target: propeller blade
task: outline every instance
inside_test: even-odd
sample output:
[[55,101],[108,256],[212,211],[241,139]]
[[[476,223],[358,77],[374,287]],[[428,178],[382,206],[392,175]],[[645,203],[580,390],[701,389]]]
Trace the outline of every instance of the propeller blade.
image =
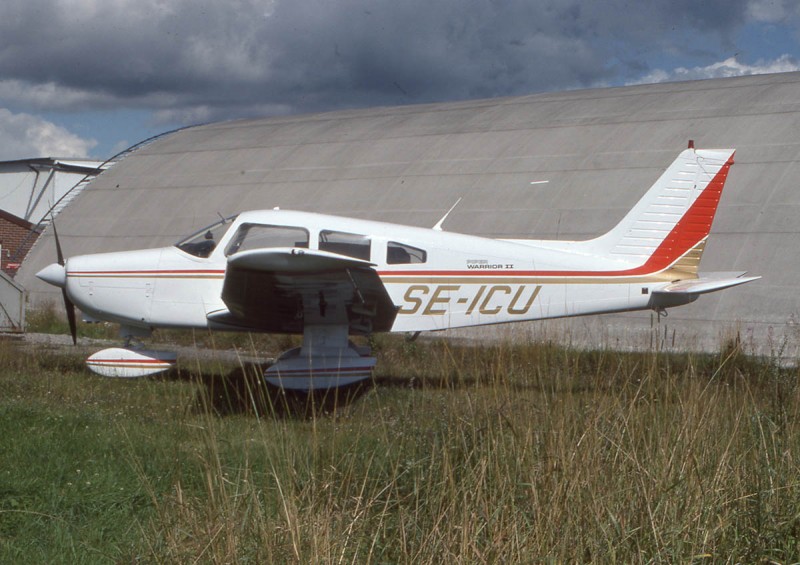
[[51,216],[51,224],[53,228],[54,237],[55,241],[57,256],[57,260],[58,264],[65,266],[65,261],[57,232],[56,225],[54,220]]
[[[62,294],[72,339],[74,345],[77,345],[77,327],[75,309],[74,305],[68,297],[66,285],[66,275],[65,278],[65,283],[62,289]],[[57,231],[55,222],[53,217],[51,215],[51,226],[52,224],[56,248],[58,265],[65,266],[65,261]]]
[[68,297],[66,287],[62,288],[62,292],[72,340],[74,345],[77,345],[77,329],[75,308],[74,305]]

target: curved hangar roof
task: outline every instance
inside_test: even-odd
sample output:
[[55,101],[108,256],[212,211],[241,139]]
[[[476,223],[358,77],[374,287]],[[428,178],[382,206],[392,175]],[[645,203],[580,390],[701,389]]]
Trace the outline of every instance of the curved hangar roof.
[[[675,309],[658,327],[649,313],[615,315],[530,325],[530,333],[574,340],[627,345],[633,340],[666,339],[668,345],[703,343],[712,348],[733,332],[767,350],[781,346],[781,335],[787,335],[793,348],[798,344],[793,330],[800,306],[795,288],[800,275],[798,246],[800,123],[800,73],[783,74],[554,93],[490,100],[373,109],[217,123],[174,132],[140,149],[97,178],[57,219],[66,255],[167,245],[222,216],[250,209],[281,207],[432,227],[460,196],[463,200],[444,224],[444,229],[491,237],[585,239],[605,232],[619,220],[692,138],[699,148],[736,147],[736,158],[701,266],[703,271],[740,270],[765,276],[761,281],[702,298],[691,306]],[[32,275],[56,257],[51,235],[47,234],[26,260],[18,277],[35,302],[43,297],[60,298]]]

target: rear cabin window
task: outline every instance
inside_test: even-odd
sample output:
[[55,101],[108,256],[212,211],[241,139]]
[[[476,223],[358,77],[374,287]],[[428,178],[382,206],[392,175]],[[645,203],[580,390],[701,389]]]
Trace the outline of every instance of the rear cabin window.
[[425,263],[427,259],[427,251],[407,245],[395,242],[387,242],[387,264],[408,264]]
[[322,230],[319,236],[319,248],[320,250],[347,256],[367,261],[370,261],[371,243],[370,239],[363,235],[327,230]]
[[297,227],[254,224],[245,223],[241,225],[226,249],[226,255],[231,255],[241,251],[266,248],[309,248],[309,234],[307,230]]

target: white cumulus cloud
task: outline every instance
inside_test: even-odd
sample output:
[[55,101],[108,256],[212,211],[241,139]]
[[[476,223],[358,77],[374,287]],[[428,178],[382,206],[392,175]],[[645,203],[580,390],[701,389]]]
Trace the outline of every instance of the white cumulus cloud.
[[3,160],[10,160],[41,157],[58,157],[81,158],[88,157],[90,150],[96,145],[96,141],[82,138],[59,126],[39,117],[23,113],[15,113],[0,107],[0,154]]
[[785,53],[776,59],[769,61],[759,61],[752,65],[748,65],[740,62],[734,57],[710,65],[688,68],[680,67],[670,70],[655,69],[639,79],[627,84],[643,84],[676,81],[695,80],[713,78],[722,78],[749,75],[766,74],[799,71],[800,67],[797,60]]

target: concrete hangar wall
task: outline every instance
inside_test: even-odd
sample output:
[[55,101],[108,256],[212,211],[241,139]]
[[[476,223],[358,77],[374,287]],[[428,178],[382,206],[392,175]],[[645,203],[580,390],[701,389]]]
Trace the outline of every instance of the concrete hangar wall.
[[[490,237],[587,239],[611,229],[692,138],[698,148],[733,147],[738,151],[701,265],[703,271],[740,270],[765,276],[761,281],[700,298],[695,304],[675,309],[657,326],[648,312],[529,324],[512,334],[555,337],[585,344],[644,345],[660,338],[667,346],[713,348],[736,332],[763,351],[784,349],[789,356],[798,354],[800,307],[796,286],[800,276],[800,188],[800,73],[551,93],[489,100],[358,110],[210,124],[175,132],[135,151],[85,189],[57,219],[65,254],[74,254],[167,245],[224,215],[274,206],[431,227],[460,196],[464,199],[445,224],[445,229]],[[47,233],[26,260],[17,278],[30,292],[32,301],[60,298],[32,275],[55,258],[52,236]]]

